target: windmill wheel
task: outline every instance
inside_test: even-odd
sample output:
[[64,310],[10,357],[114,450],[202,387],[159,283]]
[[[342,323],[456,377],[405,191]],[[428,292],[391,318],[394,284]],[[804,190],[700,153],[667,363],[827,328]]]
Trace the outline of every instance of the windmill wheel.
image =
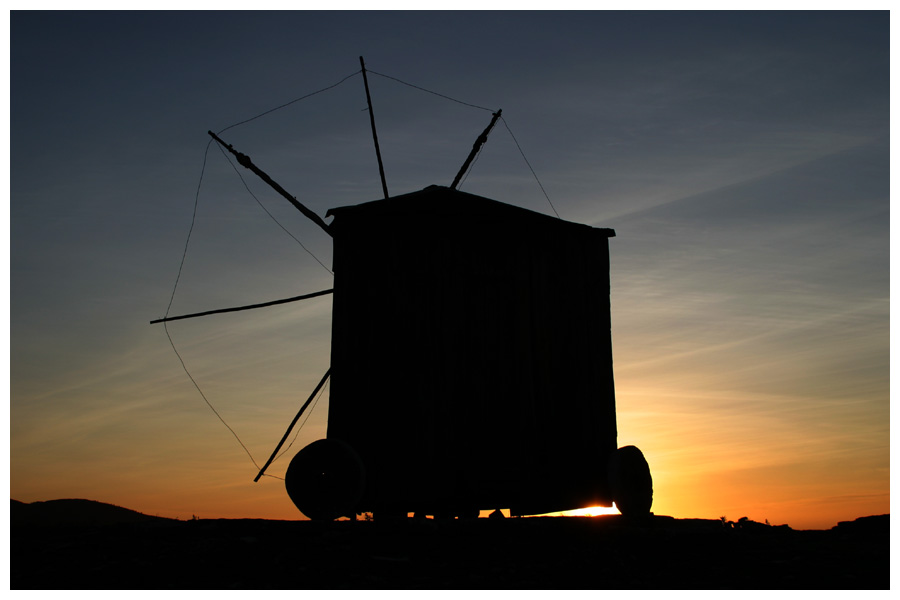
[[333,439],[320,439],[308,445],[295,455],[286,471],[285,484],[288,495],[300,511],[311,520],[320,520],[329,521],[345,516],[353,517],[356,513],[356,506],[362,497],[365,487],[365,471],[363,463],[355,451],[346,443]]
[[628,516],[645,516],[649,514],[653,498],[652,478],[650,473],[649,466],[641,451],[636,446],[625,446],[613,452],[610,458],[608,471],[610,488],[612,492],[613,500],[621,514]]

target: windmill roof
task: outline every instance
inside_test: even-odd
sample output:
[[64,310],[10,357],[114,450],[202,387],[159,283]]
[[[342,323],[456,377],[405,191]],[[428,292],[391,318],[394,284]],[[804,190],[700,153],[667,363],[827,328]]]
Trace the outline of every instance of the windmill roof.
[[590,227],[476,195],[443,186],[432,185],[421,190],[414,192],[359,204],[333,208],[326,213],[326,217],[333,216],[338,220],[348,216],[354,219],[383,218],[412,219],[427,221],[435,218],[462,219],[476,221],[497,221],[505,224],[516,223],[528,223],[534,226],[552,228],[589,228],[611,237],[615,236],[614,230]]

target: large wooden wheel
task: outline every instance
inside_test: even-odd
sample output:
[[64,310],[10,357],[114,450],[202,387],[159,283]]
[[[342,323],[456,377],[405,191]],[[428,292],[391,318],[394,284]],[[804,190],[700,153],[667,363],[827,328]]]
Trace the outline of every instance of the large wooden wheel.
[[303,448],[291,461],[285,476],[285,485],[288,495],[300,511],[311,520],[331,521],[342,516],[355,517],[357,504],[362,497],[365,487],[365,470],[362,461],[353,449],[346,443],[333,439],[320,439]]
[[614,451],[609,460],[609,482],[614,502],[621,514],[628,516],[645,516],[649,514],[653,498],[652,478],[650,473],[649,466],[641,451],[636,446],[626,446]]

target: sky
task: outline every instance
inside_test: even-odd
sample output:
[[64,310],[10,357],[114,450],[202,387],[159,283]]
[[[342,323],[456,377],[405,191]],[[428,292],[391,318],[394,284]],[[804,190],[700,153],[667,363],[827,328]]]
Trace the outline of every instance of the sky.
[[[330,238],[247,170],[237,171],[206,134],[213,129],[316,213],[382,198],[359,60],[365,58],[387,185],[392,195],[450,183],[495,109],[504,111],[461,190],[575,222],[610,228],[612,329],[619,446],[638,445],[654,475],[654,512],[679,518],[747,518],[804,529],[826,529],[843,520],[890,512],[890,66],[888,12],[350,12],[11,12],[10,16],[10,395],[10,497],[23,502],[84,497],[166,517],[301,519],[276,477],[252,481],[261,465],[330,363],[331,296],[253,311],[174,322],[166,329],[151,319],[295,296],[332,287]],[[268,472],[281,478],[294,451],[326,435],[327,387],[287,453]],[[336,86],[245,123],[255,116],[328,87]]]

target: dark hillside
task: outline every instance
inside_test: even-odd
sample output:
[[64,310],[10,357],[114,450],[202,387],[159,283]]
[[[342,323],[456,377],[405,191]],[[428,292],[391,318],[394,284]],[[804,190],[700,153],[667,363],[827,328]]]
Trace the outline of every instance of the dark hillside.
[[82,499],[60,499],[27,504],[16,500],[11,500],[10,519],[12,526],[66,526],[107,525],[129,523],[142,523],[167,520],[160,517],[150,516],[125,508],[105,503]]

